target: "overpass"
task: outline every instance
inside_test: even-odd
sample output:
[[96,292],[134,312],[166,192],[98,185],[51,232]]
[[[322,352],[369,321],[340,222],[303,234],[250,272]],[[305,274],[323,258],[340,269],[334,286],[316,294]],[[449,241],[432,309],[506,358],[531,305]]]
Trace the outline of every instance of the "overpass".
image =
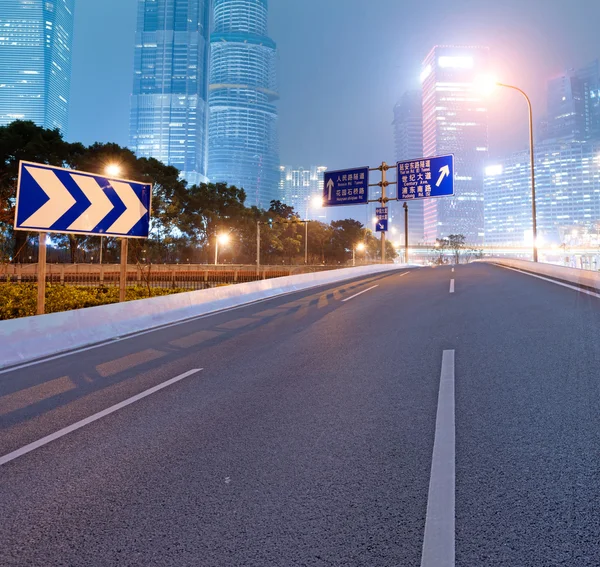
[[289,566],[477,566],[598,565],[600,534],[596,503],[600,497],[597,456],[600,433],[599,341],[600,311],[597,292],[487,263],[399,270],[300,291],[0,371],[0,565],[66,565]]

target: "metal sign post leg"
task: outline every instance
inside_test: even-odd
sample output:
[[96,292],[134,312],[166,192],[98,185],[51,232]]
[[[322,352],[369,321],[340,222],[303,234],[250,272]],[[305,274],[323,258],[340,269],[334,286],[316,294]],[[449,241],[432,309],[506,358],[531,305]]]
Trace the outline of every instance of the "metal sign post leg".
[[121,238],[121,247],[120,270],[120,292],[119,301],[123,303],[126,299],[127,273],[128,251],[128,238]]
[[37,298],[37,314],[42,316],[45,312],[45,303],[46,281],[46,239],[47,233],[43,232],[39,232],[38,255],[37,278],[37,289],[38,293]]

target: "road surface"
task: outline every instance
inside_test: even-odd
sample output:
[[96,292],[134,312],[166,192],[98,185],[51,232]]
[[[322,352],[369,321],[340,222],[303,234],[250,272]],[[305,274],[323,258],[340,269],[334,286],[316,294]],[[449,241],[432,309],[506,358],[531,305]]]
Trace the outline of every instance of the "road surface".
[[0,566],[348,566],[598,566],[600,562],[600,341],[600,299],[497,266],[474,264],[467,266],[414,269],[296,293],[0,373]]

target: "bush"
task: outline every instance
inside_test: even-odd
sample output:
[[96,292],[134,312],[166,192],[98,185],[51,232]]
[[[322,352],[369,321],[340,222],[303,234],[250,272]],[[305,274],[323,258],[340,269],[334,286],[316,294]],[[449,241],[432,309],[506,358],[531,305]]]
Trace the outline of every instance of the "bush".
[[[119,301],[119,288],[103,286],[97,287],[71,286],[60,284],[48,284],[46,290],[46,313],[51,313],[115,303]],[[15,283],[0,283],[0,320],[31,316],[36,315],[37,305],[37,285],[28,283],[19,284]],[[127,288],[125,300],[129,301],[149,297],[148,288],[136,286]],[[188,291],[184,289],[151,288],[151,296],[161,296]]]

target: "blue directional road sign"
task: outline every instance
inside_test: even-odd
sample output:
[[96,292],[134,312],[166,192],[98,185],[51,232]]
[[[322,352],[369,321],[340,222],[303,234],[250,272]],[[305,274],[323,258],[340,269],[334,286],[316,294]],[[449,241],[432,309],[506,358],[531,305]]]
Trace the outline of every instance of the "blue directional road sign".
[[376,232],[387,232],[388,230],[388,222],[387,218],[382,220],[378,220],[376,226]]
[[324,206],[334,206],[360,204],[364,204],[368,203],[369,170],[368,166],[349,170],[325,172],[324,177],[324,187],[323,200]]
[[397,164],[398,200],[410,200],[454,195],[454,155],[449,155],[423,158],[396,163]]
[[379,220],[388,220],[388,208],[386,207],[379,207],[377,208],[376,209],[376,218]]
[[141,238],[147,238],[149,231],[152,185],[104,177],[99,175],[22,161],[20,166],[14,229],[18,230]]

